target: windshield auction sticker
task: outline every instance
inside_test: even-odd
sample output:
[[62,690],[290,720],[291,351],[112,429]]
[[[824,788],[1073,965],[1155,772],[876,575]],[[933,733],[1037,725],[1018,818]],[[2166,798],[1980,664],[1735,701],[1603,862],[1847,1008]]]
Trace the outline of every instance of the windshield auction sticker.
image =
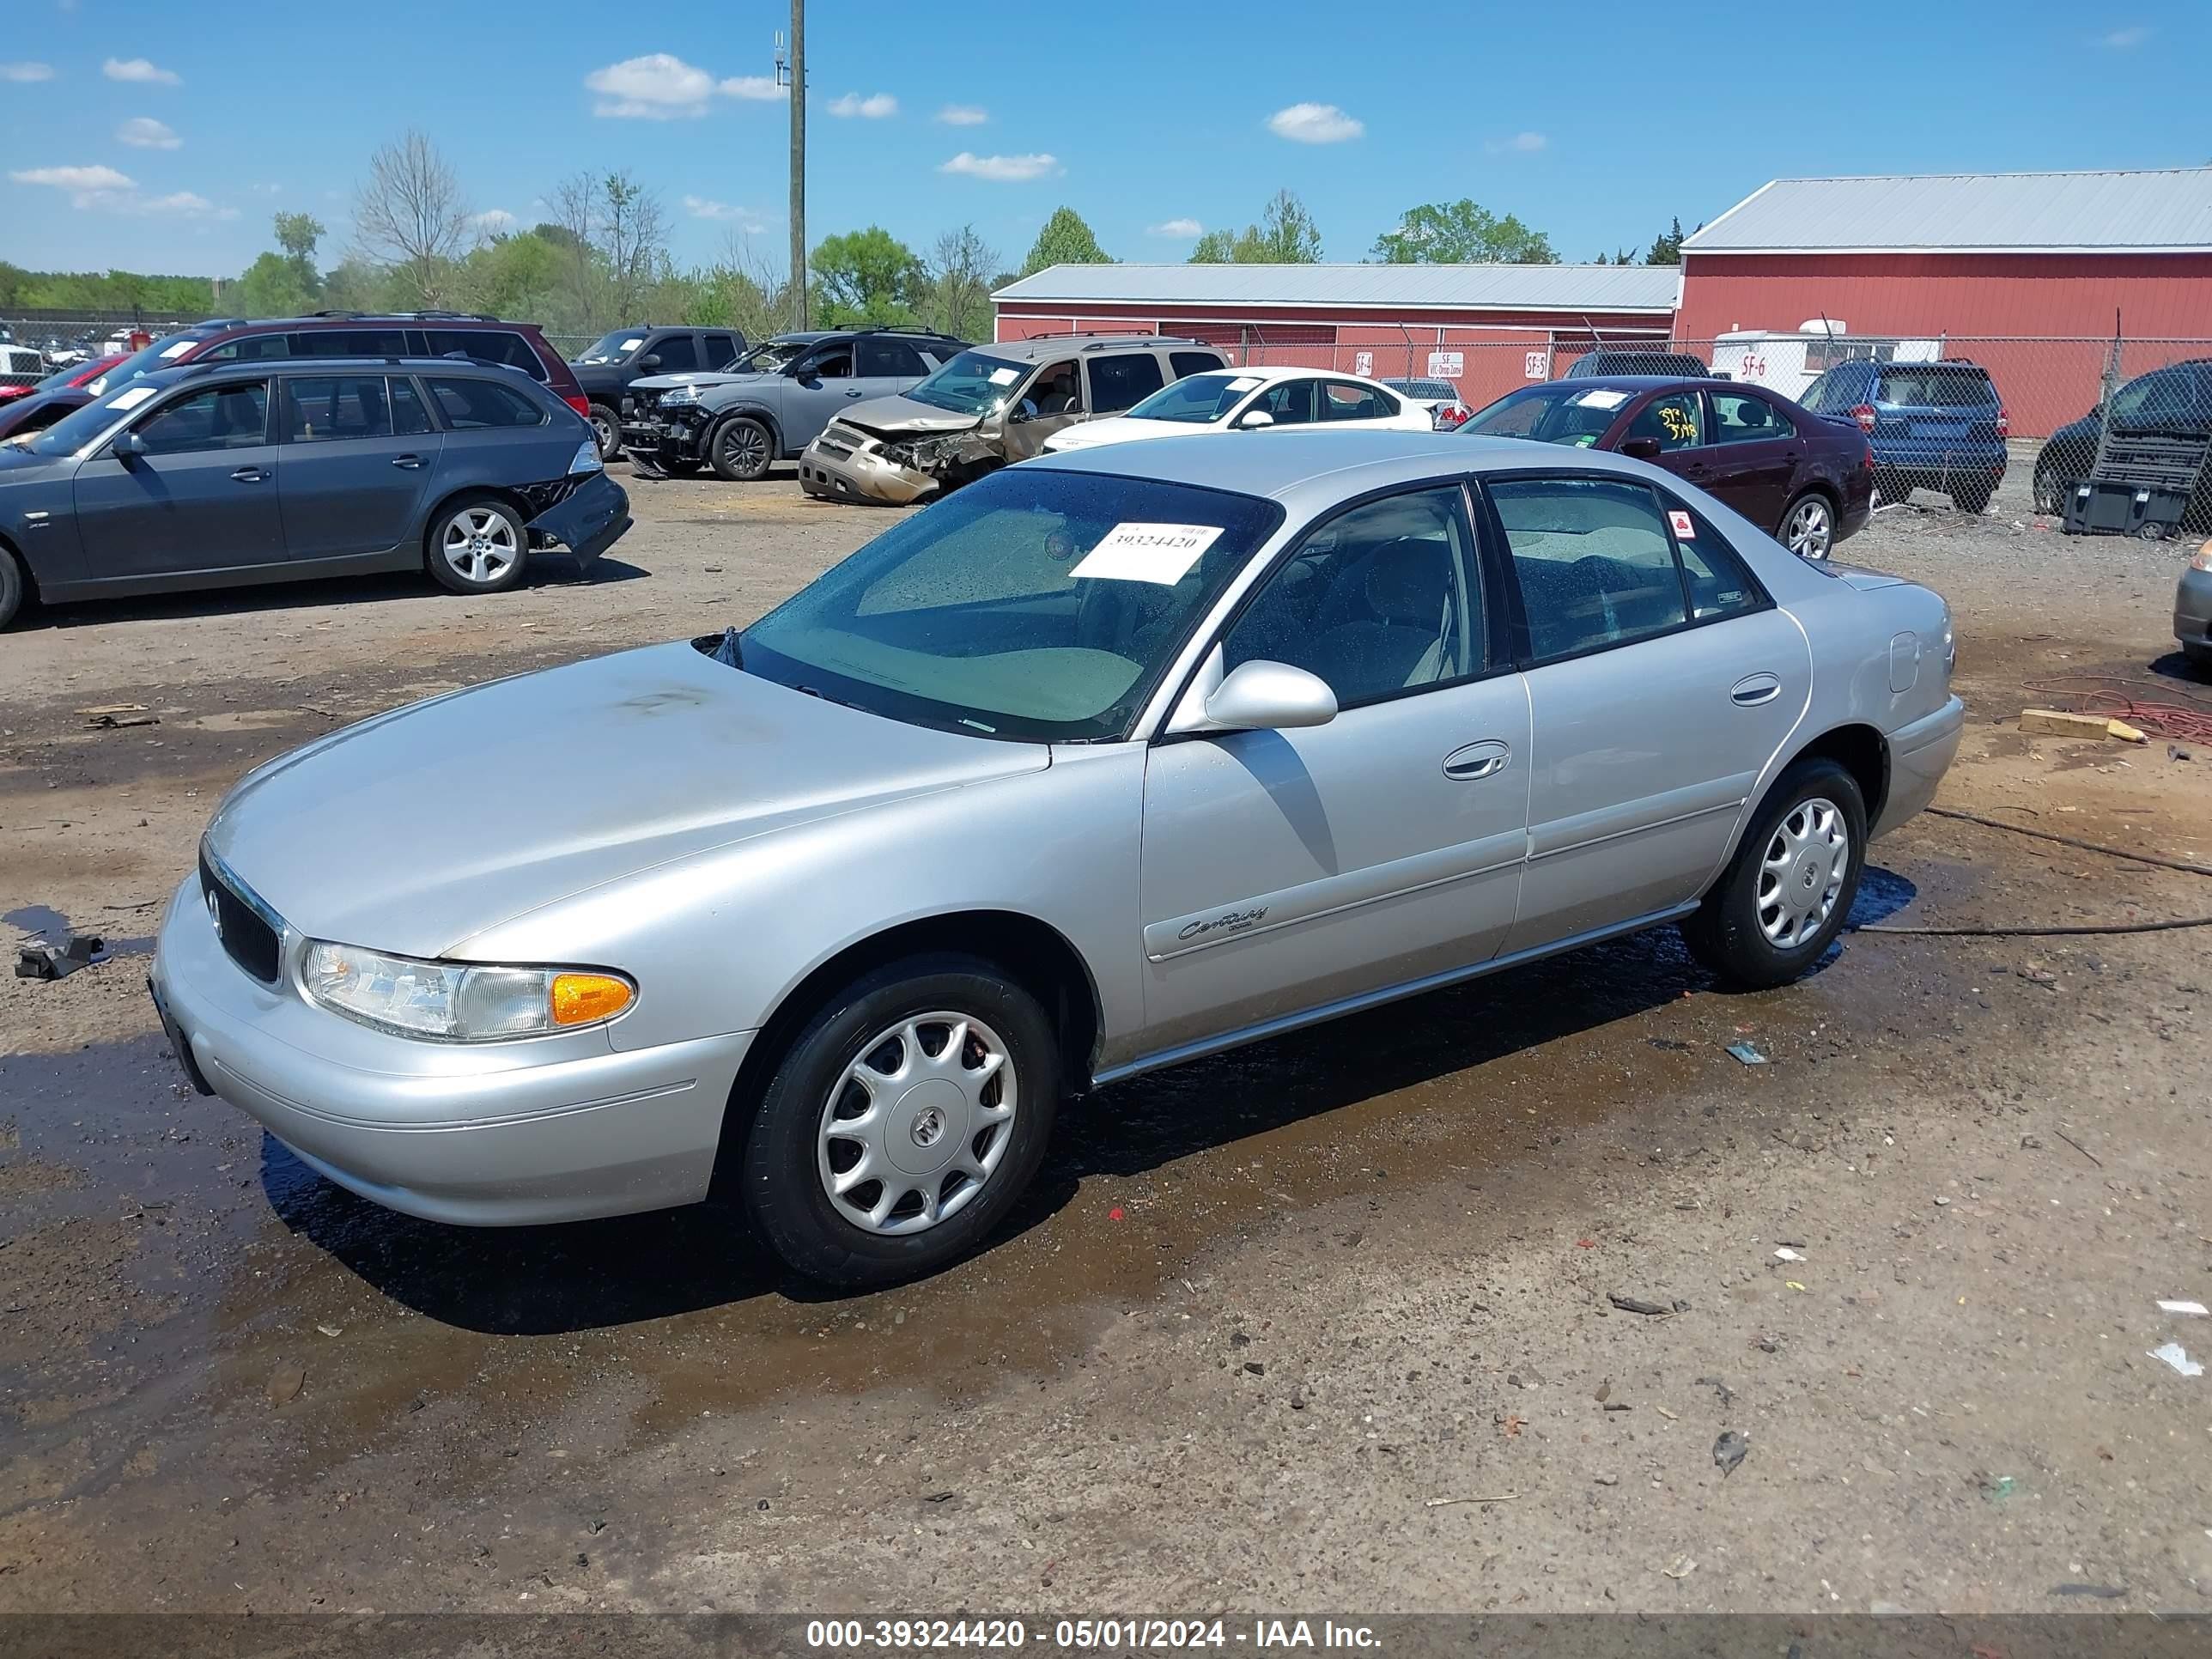
[[1072,577],[1146,582],[1169,586],[1177,584],[1223,532],[1220,526],[1133,522],[1115,525],[1069,573]]

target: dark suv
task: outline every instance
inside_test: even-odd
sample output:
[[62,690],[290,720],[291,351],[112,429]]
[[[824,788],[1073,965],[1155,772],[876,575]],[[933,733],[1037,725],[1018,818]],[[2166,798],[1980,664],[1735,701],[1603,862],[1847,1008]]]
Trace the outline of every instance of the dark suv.
[[[2111,398],[2113,438],[2212,441],[2212,359],[2191,359],[2152,370],[2122,385]],[[2036,511],[2053,514],[2063,514],[2069,496],[2091,475],[2107,411],[2100,403],[2086,416],[2052,432],[2037,458],[2033,476]],[[2212,529],[2212,469],[2208,469],[2184,519],[2184,530]]]
[[503,321],[489,316],[443,311],[373,314],[336,311],[290,319],[208,320],[166,336],[118,364],[86,388],[96,396],[155,369],[201,362],[236,362],[342,357],[447,357],[505,365],[524,373],[584,417],[590,405],[568,365],[544,339],[538,325]]
[[1671,378],[1706,379],[1712,374],[1708,366],[1693,355],[1662,349],[1602,349],[1588,353],[1571,364],[1561,378],[1576,380],[1622,376],[1662,376]]
[[569,363],[590,404],[586,413],[605,457],[611,458],[621,451],[621,421],[630,413],[629,386],[640,377],[727,369],[747,348],[746,337],[736,329],[642,325],[612,330]]
[[1826,416],[1847,416],[1856,421],[1872,445],[1877,497],[1886,501],[1900,501],[1916,487],[1948,495],[1958,509],[1975,514],[1984,511],[2002,480],[2008,463],[2008,420],[1989,372],[1967,359],[1916,363],[1856,360],[1831,367],[1814,380],[1800,400],[1807,409]]

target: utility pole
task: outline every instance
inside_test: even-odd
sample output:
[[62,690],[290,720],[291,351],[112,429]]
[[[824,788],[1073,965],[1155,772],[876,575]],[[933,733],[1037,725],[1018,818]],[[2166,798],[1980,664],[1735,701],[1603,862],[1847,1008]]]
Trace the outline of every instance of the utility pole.
[[795,298],[797,328],[808,327],[807,263],[805,220],[805,0],[791,0],[791,21],[787,64],[779,40],[776,68],[778,81],[789,88],[790,140],[789,144],[789,267]]

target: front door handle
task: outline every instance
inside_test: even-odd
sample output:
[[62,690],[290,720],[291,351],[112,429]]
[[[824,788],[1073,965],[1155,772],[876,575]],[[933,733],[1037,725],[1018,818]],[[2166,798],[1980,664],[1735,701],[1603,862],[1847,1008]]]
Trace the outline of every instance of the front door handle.
[[1443,775],[1456,781],[1475,781],[1492,776],[1506,769],[1510,759],[1510,746],[1500,739],[1486,739],[1466,744],[1447,755],[1443,763]]
[[403,455],[394,459],[392,463],[394,467],[407,470],[418,470],[425,464],[422,457],[411,453]]
[[857,388],[846,390],[843,395],[848,398],[857,398],[865,395],[863,390]]
[[235,481],[252,483],[264,481],[267,474],[258,466],[248,465],[235,470],[230,476]]
[[1736,683],[1730,690],[1731,701],[1740,707],[1756,707],[1771,701],[1780,694],[1781,684],[1778,676],[1770,672],[1760,672],[1748,676]]

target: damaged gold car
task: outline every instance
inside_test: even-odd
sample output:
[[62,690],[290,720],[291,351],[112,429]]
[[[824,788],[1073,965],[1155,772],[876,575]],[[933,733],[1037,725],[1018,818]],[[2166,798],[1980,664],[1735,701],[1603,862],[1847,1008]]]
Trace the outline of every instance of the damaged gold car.
[[1221,351],[1194,340],[1148,334],[1074,334],[998,343],[965,350],[903,394],[860,403],[834,419],[801,454],[800,486],[811,496],[902,505],[955,488],[1005,465],[1036,457],[1051,435],[1085,419],[1124,412],[1172,380],[1229,367]]

